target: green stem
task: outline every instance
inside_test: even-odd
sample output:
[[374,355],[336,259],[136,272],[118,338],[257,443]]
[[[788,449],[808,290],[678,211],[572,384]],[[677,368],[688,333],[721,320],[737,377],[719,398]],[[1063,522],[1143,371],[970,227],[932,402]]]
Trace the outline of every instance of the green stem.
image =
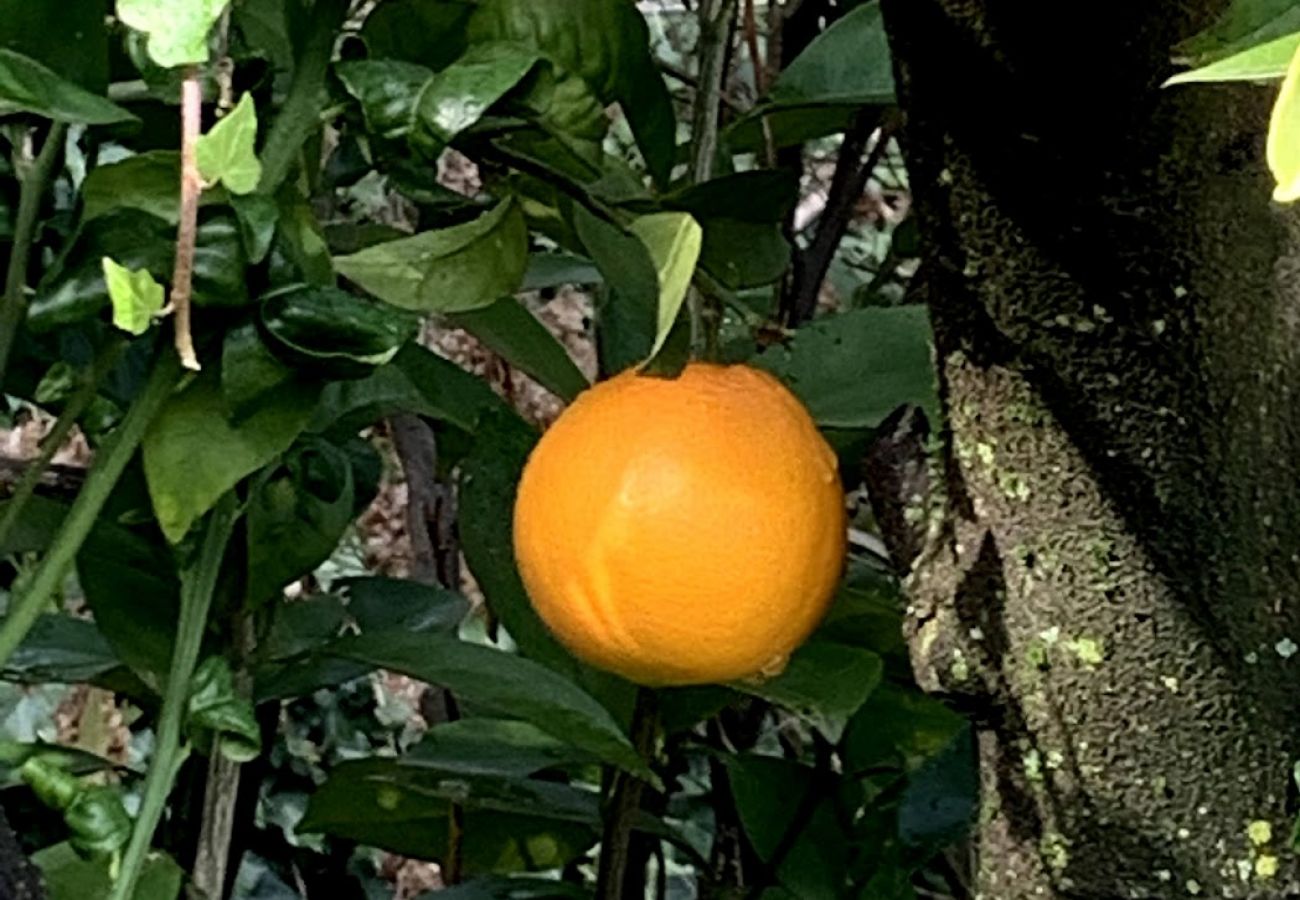
[[180,613],[169,672],[155,739],[155,752],[146,777],[140,810],[117,878],[108,900],[127,900],[132,897],[177,772],[189,750],[181,745],[182,729],[188,704],[192,677],[200,652],[206,624],[222,563],[238,514],[236,495],[228,491],[209,516],[198,558],[182,575]]
[[51,126],[41,150],[28,171],[22,176],[18,210],[14,228],[14,237],[6,275],[4,295],[0,310],[0,387],[3,385],[10,355],[16,335],[27,313],[26,285],[29,261],[36,234],[41,203],[54,171],[55,163],[63,146],[67,128],[66,124],[55,121]]
[[0,625],[0,671],[7,664],[11,656],[59,588],[100,512],[142,439],[146,429],[175,387],[180,373],[179,359],[167,349],[158,361],[141,393],[136,397],[122,422],[99,451],[84,484],[26,590],[13,596],[7,616]]
[[301,52],[295,63],[295,71],[284,103],[267,138],[261,157],[262,174],[258,189],[262,194],[274,194],[289,175],[296,159],[308,137],[320,127],[319,115],[325,93],[328,68],[332,60],[335,37],[345,19],[349,5],[348,0],[320,0],[313,9],[310,28]]
[[68,401],[49,434],[45,437],[39,457],[28,466],[0,516],[0,548],[5,545],[55,455],[65,442],[77,421],[97,396],[102,382],[112,370],[125,346],[124,341],[114,339],[100,353],[93,363],[82,384]]

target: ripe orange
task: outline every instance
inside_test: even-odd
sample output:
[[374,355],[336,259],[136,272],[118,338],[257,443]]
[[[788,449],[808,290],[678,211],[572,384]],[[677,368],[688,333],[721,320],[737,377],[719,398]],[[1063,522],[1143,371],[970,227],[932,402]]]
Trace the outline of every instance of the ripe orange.
[[798,400],[772,376],[750,367],[691,363],[676,380],[625,372],[584,392],[544,435],[523,471],[514,516],[514,543],[520,571],[536,611],[561,642],[583,660],[648,686],[716,683],[779,670],[825,615],[841,572],[847,526],[835,456]]

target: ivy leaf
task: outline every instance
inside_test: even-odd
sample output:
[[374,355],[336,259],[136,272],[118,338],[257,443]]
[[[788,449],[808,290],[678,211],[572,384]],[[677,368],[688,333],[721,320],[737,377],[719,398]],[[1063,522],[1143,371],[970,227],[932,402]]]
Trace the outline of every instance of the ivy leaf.
[[517,292],[527,266],[528,239],[526,222],[518,205],[508,198],[490,211],[470,222],[380,244],[334,260],[335,270],[372,295],[398,307],[425,312],[462,312],[487,307],[501,297]]
[[262,171],[255,149],[258,125],[256,110],[251,94],[245,93],[231,112],[213,126],[211,130],[199,138],[196,149],[198,166],[205,181],[211,184],[222,183],[232,194],[241,195],[252,193],[257,187]]
[[158,65],[165,68],[202,63],[209,59],[208,35],[227,4],[227,0],[117,0],[117,17],[126,25],[148,35],[148,55]]
[[105,283],[112,306],[113,325],[137,337],[148,330],[164,306],[164,289],[147,270],[130,270],[106,256],[102,260]]
[[136,117],[119,106],[64,79],[44,65],[28,57],[9,49],[0,49],[0,115],[21,112],[33,113],[52,120],[71,124],[104,125],[134,121]]
[[698,262],[702,246],[703,232],[698,222],[690,214],[678,212],[664,212],[641,217],[634,221],[628,229],[646,246],[658,275],[659,291],[656,338],[651,351],[651,357],[657,355],[667,340],[683,304]]
[[1273,109],[1267,143],[1267,160],[1277,184],[1273,197],[1278,202],[1288,203],[1300,198],[1300,49],[1293,57]]

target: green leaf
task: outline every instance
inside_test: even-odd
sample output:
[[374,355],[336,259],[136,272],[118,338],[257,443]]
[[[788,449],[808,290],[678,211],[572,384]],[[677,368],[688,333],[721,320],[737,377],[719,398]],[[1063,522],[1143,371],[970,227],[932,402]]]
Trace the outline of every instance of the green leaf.
[[842,756],[846,775],[855,776],[876,768],[892,766],[906,772],[914,772],[950,745],[966,725],[965,720],[939,701],[925,695],[915,688],[908,690],[886,684],[872,694],[851,720],[844,734]]
[[920,305],[889,308],[871,307],[822,318],[798,331],[788,347],[771,348],[756,358],[754,363],[779,377],[804,403],[820,426],[848,428],[877,426],[901,405],[912,404],[922,407],[931,422],[939,422],[936,377],[931,345],[932,334],[927,310]]
[[300,442],[251,490],[247,505],[247,560],[246,603],[254,607],[280,596],[286,586],[316,569],[330,557],[353,518],[354,479],[348,457],[341,449],[321,439],[309,438]]
[[485,308],[450,316],[451,323],[471,333],[510,364],[536,379],[541,385],[567,401],[571,401],[590,385],[587,378],[575,364],[566,349],[525,306],[513,297],[505,297]]
[[61,77],[43,64],[10,49],[0,47],[0,115],[25,112],[68,124],[105,125],[136,121],[136,117],[121,107]]
[[470,42],[509,41],[528,47],[549,58],[561,71],[581,77],[602,103],[618,102],[622,108],[654,179],[666,184],[675,161],[676,125],[670,94],[650,51],[649,28],[635,4],[627,0],[486,0],[480,3],[469,24]]
[[109,8],[108,0],[74,0],[64,3],[34,3],[29,0],[0,0],[0,46],[32,58],[69,80],[96,94],[102,94],[108,85],[109,55],[108,29],[105,21]]
[[366,19],[360,31],[360,37],[365,42],[371,59],[389,59],[421,64],[435,70],[440,70],[450,64],[465,51],[466,43],[465,28],[475,4],[461,0],[387,0],[375,8]]
[[138,336],[144,333],[152,326],[154,319],[161,311],[164,305],[164,288],[145,270],[134,271],[121,266],[109,257],[103,257],[102,262],[106,286],[112,306],[114,326],[130,334]]
[[142,440],[144,468],[154,509],[163,532],[174,543],[181,540],[193,524],[245,476],[252,473],[289,447],[311,417],[316,398],[311,388],[291,382],[251,416],[236,426],[227,421],[218,379],[204,375],[169,401]]
[[1178,45],[1175,54],[1176,60],[1199,66],[1239,54],[1272,42],[1281,37],[1300,32],[1300,9],[1293,0],[1231,0],[1214,25]]
[[[88,173],[82,187],[83,219],[89,221],[122,209],[135,209],[159,217],[175,227],[179,220],[180,154],[174,151],[156,150],[134,155],[119,161],[96,167]],[[201,206],[225,202],[227,192],[219,189],[206,191],[200,197]]]
[[410,133],[417,101],[433,77],[433,71],[425,66],[389,59],[346,60],[335,65],[335,71],[346,90],[359,102],[367,129],[371,133],[390,140],[404,137]]
[[227,4],[229,0],[117,0],[117,16],[124,24],[148,35],[148,54],[157,65],[165,68],[203,63],[209,58],[208,35]]
[[572,682],[541,664],[500,651],[442,636],[378,632],[339,642],[329,652],[448,688],[465,703],[488,714],[505,715],[531,723],[543,731],[628,772],[658,781],[607,710]]
[[193,673],[187,709],[187,728],[191,735],[199,735],[202,745],[211,747],[215,741],[215,750],[236,763],[245,763],[257,758],[261,749],[261,734],[251,702],[237,693],[230,664],[222,657],[214,656],[204,660]]
[[278,291],[264,298],[259,309],[259,318],[263,331],[270,338],[269,347],[289,366],[322,374],[331,379],[361,378],[393,359],[404,344],[414,337],[419,326],[418,317],[388,305],[375,303],[332,287],[299,287]]
[[643,216],[633,221],[629,229],[646,247],[656,269],[659,289],[656,337],[651,350],[652,357],[662,349],[676,321],[691,283],[702,247],[703,232],[697,221],[688,213],[666,212]]
[[296,828],[301,833],[322,832],[417,858],[442,859],[448,845],[449,804],[456,803],[463,809],[462,852],[467,873],[499,872],[559,868],[586,851],[596,839],[600,819],[598,794],[561,784],[533,780],[494,778],[445,772],[429,767],[405,765],[403,761],[377,758],[344,763],[334,768],[326,782],[313,794],[306,815]]
[[757,170],[725,175],[702,184],[691,186],[665,199],[669,206],[692,214],[704,229],[699,265],[725,286],[737,290],[770,284],[782,277],[791,262],[792,248],[784,233],[785,223],[798,198],[799,180],[787,171]]
[[[42,871],[49,900],[83,900],[109,896],[112,884],[109,860],[93,861],[82,860],[68,843],[59,843],[32,854],[32,862]],[[185,873],[168,855],[154,852],[148,855],[132,900],[175,900],[180,895]]]
[[656,335],[659,287],[655,266],[645,245],[635,236],[578,206],[572,211],[575,231],[605,279],[607,292],[598,308],[601,367],[605,373],[618,372],[649,359]]
[[1,671],[5,680],[23,683],[55,682],[72,684],[90,682],[122,664],[94,624],[85,620],[57,614],[48,614],[40,617]]
[[228,418],[234,425],[251,416],[260,406],[287,382],[295,378],[295,372],[283,363],[267,347],[256,324],[251,322],[230,330],[226,333],[221,356],[221,380],[222,394]]
[[814,638],[792,655],[785,670],[773,679],[740,682],[730,685],[737,690],[762,698],[786,708],[812,721],[833,740],[838,740],[848,722],[882,681],[883,661],[873,651]]
[[596,761],[591,755],[549,735],[533,724],[505,719],[467,718],[434,726],[404,757],[406,764],[427,766],[451,773],[521,778],[547,769],[590,764]]
[[418,96],[414,112],[413,145],[432,160],[463,131],[477,123],[489,109],[518,84],[531,71],[541,58],[538,54],[514,44],[494,42],[471,47],[466,54],[430,79]]
[[1273,198],[1277,202],[1288,203],[1300,198],[1300,48],[1290,63],[1272,112],[1267,142],[1267,161],[1276,182]]
[[872,0],[856,7],[820,34],[780,75],[767,96],[753,111],[736,122],[728,132],[728,140],[736,150],[738,141],[748,148],[763,137],[761,122],[766,119],[777,146],[788,146],[843,130],[862,107],[891,105],[895,100],[892,60],[878,0]]
[[21,769],[30,760],[39,760],[46,764],[55,766],[73,775],[80,776],[113,770],[114,763],[100,756],[74,748],[39,741],[34,743],[5,740],[0,740],[0,790],[24,784]]
[[251,194],[256,188],[261,177],[262,168],[255,149],[258,127],[256,108],[251,94],[245,92],[232,110],[199,139],[196,148],[197,163],[202,177],[210,184],[222,183],[233,195]]
[[1260,81],[1277,79],[1284,77],[1293,58],[1300,48],[1300,32],[1296,32],[1195,69],[1177,74],[1166,81],[1165,86],[1191,83],[1237,81]]
[[567,285],[597,285],[603,283],[603,277],[595,264],[588,259],[562,251],[551,253],[536,253],[531,256],[521,289],[525,292],[538,291],[557,288]]
[[[438,890],[443,895],[436,900],[588,900],[591,894],[580,886],[547,878],[489,877],[473,879],[467,882]],[[432,900],[427,894],[422,900]]]
[[232,195],[229,201],[238,221],[246,255],[250,264],[260,263],[266,256],[271,246],[280,214],[279,208],[274,199],[263,194],[254,193],[245,196]]
[[508,199],[475,220],[448,228],[425,232],[396,241],[380,244],[334,261],[338,272],[372,295],[398,307],[426,312],[461,312],[484,307],[518,290],[527,264],[528,236],[523,214],[515,203]]

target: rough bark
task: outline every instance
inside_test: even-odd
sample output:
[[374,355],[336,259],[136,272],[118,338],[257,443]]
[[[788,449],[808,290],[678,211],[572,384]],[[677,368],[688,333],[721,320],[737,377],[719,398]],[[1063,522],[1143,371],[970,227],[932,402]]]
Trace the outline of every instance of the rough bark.
[[905,146],[926,249],[918,287],[932,308],[947,420],[927,511],[931,532],[911,575],[910,637],[918,678],[932,691],[961,695],[980,711],[983,812],[978,827],[979,889],[986,900],[1300,896],[1291,844],[1292,766],[1300,752],[1300,656],[1291,656],[1300,637],[1300,257],[1295,215],[1272,206],[1262,149],[1272,91],[1244,86],[1163,89],[1173,44],[1210,23],[1226,4],[1220,0],[1118,0],[1060,4],[1011,0],[884,0],[907,122]]

